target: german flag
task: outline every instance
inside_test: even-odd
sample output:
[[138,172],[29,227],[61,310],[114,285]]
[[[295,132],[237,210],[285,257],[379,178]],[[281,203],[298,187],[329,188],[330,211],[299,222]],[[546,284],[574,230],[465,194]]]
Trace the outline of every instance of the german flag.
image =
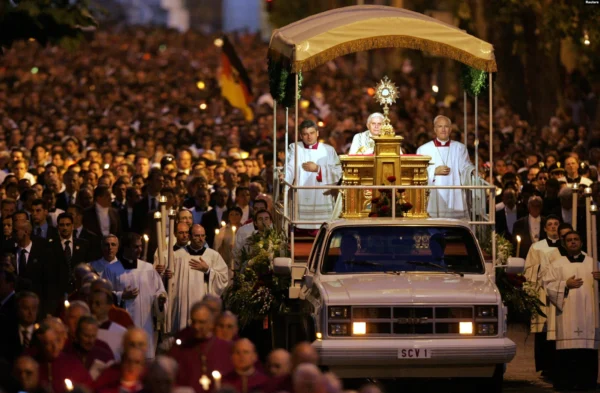
[[242,110],[247,121],[252,121],[254,117],[253,112],[249,105],[252,99],[251,81],[241,61],[227,37],[222,37],[223,42],[221,54],[221,69],[219,77],[219,81],[222,95],[232,106]]

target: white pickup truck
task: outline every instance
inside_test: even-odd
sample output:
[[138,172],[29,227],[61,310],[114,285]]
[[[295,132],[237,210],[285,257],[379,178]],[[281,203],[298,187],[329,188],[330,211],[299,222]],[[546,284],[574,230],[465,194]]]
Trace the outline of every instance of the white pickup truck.
[[501,391],[505,365],[515,357],[516,345],[506,335],[506,311],[490,270],[486,265],[479,245],[470,228],[463,221],[442,219],[373,219],[339,220],[323,224],[315,240],[306,264],[292,263],[291,258],[276,258],[274,262],[276,274],[292,274],[291,297],[299,297],[306,321],[304,329],[320,356],[320,364],[343,378],[405,378],[465,377],[484,378],[492,391]]

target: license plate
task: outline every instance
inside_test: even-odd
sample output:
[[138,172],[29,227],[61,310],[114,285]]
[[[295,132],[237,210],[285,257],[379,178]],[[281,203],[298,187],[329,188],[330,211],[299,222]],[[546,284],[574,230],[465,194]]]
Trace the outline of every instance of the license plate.
[[398,358],[401,359],[417,359],[430,358],[431,354],[430,350],[426,349],[418,348],[400,348],[402,349],[398,349]]

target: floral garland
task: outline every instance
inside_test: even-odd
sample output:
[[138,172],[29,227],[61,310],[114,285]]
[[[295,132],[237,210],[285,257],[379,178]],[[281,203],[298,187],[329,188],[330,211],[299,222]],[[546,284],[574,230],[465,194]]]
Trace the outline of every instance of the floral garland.
[[472,97],[476,97],[487,90],[487,72],[482,70],[476,69],[472,67],[462,64],[461,67],[461,81],[463,89]]
[[[371,202],[371,212],[369,213],[369,217],[392,217],[392,199],[391,195],[393,190],[383,189],[379,190],[380,196],[372,199]],[[410,202],[404,200],[404,190],[396,190],[396,196],[395,217],[401,217],[405,216],[407,212],[411,210],[413,206]],[[391,186],[395,184],[396,178],[395,176],[388,176],[387,179]]]
[[[539,300],[536,284],[527,281],[523,274],[507,273],[503,266],[507,265],[508,259],[512,254],[513,248],[511,243],[502,236],[496,234],[496,284],[501,294],[503,302],[508,307],[508,320],[511,322],[530,323],[531,319],[539,315],[546,317],[541,308],[544,304]],[[491,236],[483,241],[482,247],[484,251],[490,255],[492,254],[491,240]]]
[[[296,74],[291,72],[288,67],[280,61],[276,60],[270,55],[268,59],[268,68],[270,92],[273,98],[284,107],[289,108],[295,105],[296,101],[295,97],[295,78]],[[301,71],[298,75],[298,101],[301,97],[301,90],[303,79]]]
[[288,240],[284,233],[271,229],[264,232],[257,232],[249,237],[242,252],[242,264],[239,270],[235,271],[233,282],[224,295],[226,307],[238,316],[240,327],[245,327],[252,321],[261,320],[271,312],[277,310],[281,311],[285,309],[285,302],[288,296],[291,279],[287,277],[278,277],[273,274],[273,258],[283,256],[288,256]]

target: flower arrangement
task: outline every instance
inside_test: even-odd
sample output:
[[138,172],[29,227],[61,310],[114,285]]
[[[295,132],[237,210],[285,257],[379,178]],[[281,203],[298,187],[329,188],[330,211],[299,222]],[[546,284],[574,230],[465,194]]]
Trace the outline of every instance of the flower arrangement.
[[[513,245],[502,236],[496,235],[496,284],[501,294],[503,302],[508,307],[508,320],[511,322],[530,323],[531,319],[539,315],[546,317],[541,308],[543,304],[538,297],[537,287],[535,283],[528,282],[522,274],[507,273],[503,266],[507,265],[508,259],[512,254]],[[485,252],[492,255],[491,239],[491,235],[482,242],[482,247]]]
[[[392,217],[392,192],[396,191],[395,217],[401,217],[405,216],[407,212],[411,210],[413,206],[410,202],[406,201],[404,197],[405,191],[401,189],[397,190],[383,189],[379,191],[380,196],[372,199],[371,202],[372,209],[368,217]],[[387,179],[391,186],[395,184],[396,178],[395,176],[388,176]]]
[[271,312],[277,310],[281,311],[285,309],[285,302],[289,293],[290,277],[278,277],[273,274],[273,258],[288,255],[288,240],[284,233],[271,229],[264,232],[257,232],[249,237],[242,252],[242,265],[235,272],[232,284],[224,295],[225,306],[238,316],[240,327],[246,327],[251,321],[262,320]]

